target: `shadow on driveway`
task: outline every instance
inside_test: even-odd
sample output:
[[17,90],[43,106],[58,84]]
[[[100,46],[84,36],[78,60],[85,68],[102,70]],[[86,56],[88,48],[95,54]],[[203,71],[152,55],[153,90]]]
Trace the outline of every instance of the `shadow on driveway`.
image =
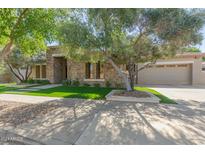
[[174,105],[157,104],[135,103],[125,103],[115,102],[95,101],[80,99],[63,99],[61,100],[31,105],[20,104],[15,107],[16,103],[6,103],[0,102],[0,128],[46,144],[107,144],[157,144],[205,144],[205,109],[203,104],[193,105],[180,104]]

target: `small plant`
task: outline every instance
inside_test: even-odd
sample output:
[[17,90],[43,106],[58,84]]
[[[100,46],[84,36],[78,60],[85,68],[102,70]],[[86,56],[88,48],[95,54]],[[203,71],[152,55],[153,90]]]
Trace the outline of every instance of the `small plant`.
[[41,80],[37,79],[39,80],[35,79],[37,80],[31,79],[28,80],[24,82],[30,84],[50,84],[50,81],[48,80]]
[[94,83],[93,86],[95,87],[99,87],[102,86],[98,83]]
[[90,87],[90,84],[86,83],[84,83],[83,86],[88,87]]
[[50,84],[49,80],[34,80],[34,83],[39,84]]
[[108,81],[106,81],[105,86],[109,88],[110,86],[111,88],[111,83]]
[[50,84],[50,81],[48,80],[40,80],[40,82],[38,83],[43,84]]
[[69,80],[63,80],[62,83],[63,86],[71,86],[71,80],[67,79]]
[[36,82],[32,79],[27,80],[25,83],[32,84],[34,84]]
[[67,86],[67,81],[65,80],[63,80],[62,83],[63,86]]
[[117,83],[116,81],[115,86],[115,88],[123,88],[123,85],[121,83]]
[[79,80],[77,79],[78,80],[73,80],[72,83],[73,86],[77,86],[77,88],[80,84]]

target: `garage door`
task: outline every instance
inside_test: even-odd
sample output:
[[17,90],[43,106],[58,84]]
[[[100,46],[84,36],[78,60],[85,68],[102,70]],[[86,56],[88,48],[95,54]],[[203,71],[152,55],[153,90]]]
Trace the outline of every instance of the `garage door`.
[[139,72],[139,83],[142,84],[158,84],[183,85],[187,85],[191,84],[192,76],[192,69],[191,64],[175,64],[177,65],[172,64],[170,65],[158,65],[147,68]]

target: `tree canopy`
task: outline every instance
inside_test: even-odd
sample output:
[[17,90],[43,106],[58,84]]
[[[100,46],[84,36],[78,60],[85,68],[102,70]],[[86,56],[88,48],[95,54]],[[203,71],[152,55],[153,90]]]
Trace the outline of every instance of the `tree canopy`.
[[133,88],[133,82],[137,72],[143,68],[136,70],[134,68],[137,63],[154,62],[158,59],[174,55],[182,49],[189,46],[192,46],[201,42],[202,38],[200,31],[204,24],[204,10],[196,9],[75,9],[71,14],[70,20],[61,24],[59,31],[60,41],[62,46],[66,47],[66,53],[69,58],[78,59],[83,59],[86,55],[87,57],[92,56],[91,52],[96,53],[100,53],[96,60],[106,60],[110,62],[116,70],[124,79],[128,90],[130,90],[128,82],[128,78],[126,78],[124,73],[114,63],[124,64],[128,64],[128,76]]
[[0,9],[0,45],[2,49],[0,53],[1,54],[1,58],[3,58],[9,55],[12,50],[14,46],[21,50],[21,51],[26,52],[29,54],[32,54],[38,51],[41,51],[46,49],[47,45],[48,42],[52,42],[55,38],[56,32],[56,26],[58,22],[65,12],[65,10],[55,9],[33,9],[26,8],[22,9]]

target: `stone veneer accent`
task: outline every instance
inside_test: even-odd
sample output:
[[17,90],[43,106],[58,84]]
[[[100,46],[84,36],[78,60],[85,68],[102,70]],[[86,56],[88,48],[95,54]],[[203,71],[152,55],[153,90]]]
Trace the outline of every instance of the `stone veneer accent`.
[[[82,83],[86,83],[93,84],[98,83],[104,86],[106,81],[109,81],[112,85],[114,87],[122,87],[123,85],[122,79],[119,76],[114,69],[110,64],[106,63],[103,64],[102,70],[104,73],[104,80],[95,80],[97,81],[91,80],[84,80],[85,78],[85,63],[81,62],[76,62],[69,60],[67,60],[67,78],[72,80],[76,80],[77,79]],[[53,55],[57,54],[56,55],[60,53],[59,49],[56,47],[52,47],[50,48],[49,48],[46,55],[47,57],[47,77],[50,81],[51,83],[55,83],[55,74],[54,76],[55,62]],[[94,66],[93,71],[94,69],[94,75],[96,70],[95,65],[92,66]]]

